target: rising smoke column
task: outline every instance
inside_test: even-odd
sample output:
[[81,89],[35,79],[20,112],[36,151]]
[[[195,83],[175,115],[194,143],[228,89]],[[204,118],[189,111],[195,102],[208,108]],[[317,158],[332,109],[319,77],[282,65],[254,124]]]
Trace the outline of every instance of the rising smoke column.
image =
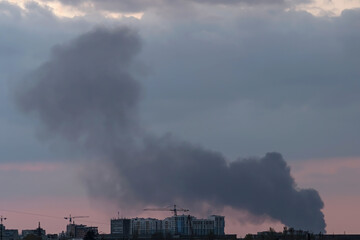
[[141,43],[137,34],[129,28],[108,29],[99,28],[82,35],[67,44],[56,46],[49,60],[26,77],[15,93],[17,105],[25,112],[34,114],[41,122],[41,131],[50,137],[59,137],[74,144],[91,155],[98,156],[101,166],[105,166],[106,172],[96,176],[96,172],[92,171],[86,182],[91,196],[104,196],[127,206],[136,204],[161,206],[173,202],[180,202],[188,207],[199,205],[206,203],[217,208],[228,206],[238,209],[244,209],[257,216],[267,216],[279,220],[288,226],[316,232],[325,232],[324,216],[321,211],[323,203],[317,191],[313,189],[298,189],[286,163],[280,153],[269,153],[258,159],[240,159],[230,162],[225,159],[221,153],[205,149],[169,136],[157,137],[146,132],[142,128],[137,115],[140,92],[140,85],[131,75],[130,66],[135,55],[140,51]]
[[140,51],[141,43],[136,33],[126,28],[115,31],[99,28],[83,35],[67,44],[54,46],[50,60],[28,75],[16,91],[16,101],[23,111],[35,114],[43,122],[41,133],[50,136],[59,135],[67,140],[86,145],[96,151],[107,152],[128,143],[140,131],[137,120],[137,105],[140,93],[139,83],[133,79],[128,70],[131,61],[135,54]]

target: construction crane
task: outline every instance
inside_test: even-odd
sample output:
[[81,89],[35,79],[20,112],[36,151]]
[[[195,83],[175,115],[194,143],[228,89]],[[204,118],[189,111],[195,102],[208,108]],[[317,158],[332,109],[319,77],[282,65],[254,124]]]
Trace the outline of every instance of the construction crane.
[[189,210],[187,209],[179,208],[174,204],[173,208],[170,207],[166,208],[145,208],[144,211],[170,211],[174,213],[175,221],[175,234],[178,234],[178,222],[177,224],[178,220],[177,213],[180,212],[188,212]]
[[171,207],[165,208],[145,208],[144,211],[170,211],[174,213],[174,216],[177,216],[177,213],[180,212],[186,212],[190,211],[188,209],[178,208],[177,208],[175,204],[172,209]]
[[69,224],[73,223],[74,225],[74,219],[77,218],[87,218],[90,216],[71,216],[71,215],[70,213],[69,217],[64,217],[64,219],[69,220]]
[[2,216],[0,217],[1,221],[1,227],[3,224],[3,220],[6,220],[7,218]]

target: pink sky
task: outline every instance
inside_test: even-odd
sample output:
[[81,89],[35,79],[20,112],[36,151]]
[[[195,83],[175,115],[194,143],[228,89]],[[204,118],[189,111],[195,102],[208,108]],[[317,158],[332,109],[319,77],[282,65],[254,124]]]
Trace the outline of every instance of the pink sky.
[[335,158],[333,159],[312,160],[301,162],[291,162],[292,174],[295,178],[299,186],[306,188],[311,187],[317,189],[324,202],[325,206],[323,212],[324,212],[327,225],[326,229],[328,233],[359,233],[360,225],[358,220],[360,217],[360,208],[358,204],[360,199],[360,174],[360,158]]
[[[88,198],[83,186],[77,175],[79,166],[75,166],[70,163],[4,164],[0,164],[0,182],[7,182],[6,187],[2,189],[3,194],[0,201],[0,214],[8,218],[5,223],[7,228],[30,229],[36,228],[39,220],[48,233],[58,233],[65,229],[67,222],[63,218],[69,214],[76,215],[87,215],[91,217],[77,222],[79,223],[99,226],[99,230],[106,233],[110,231],[110,218],[117,216],[117,212],[121,210],[121,215],[125,217],[165,217],[171,215],[151,212],[145,212],[120,209],[114,204],[96,202]],[[290,162],[292,173],[300,188],[312,187],[318,190],[325,204],[324,212],[326,220],[328,233],[357,233],[360,228],[359,218],[360,214],[358,203],[360,199],[358,183],[360,179],[358,173],[360,169],[360,159],[352,158],[344,159],[328,159]],[[269,220],[261,223],[252,221],[248,222],[251,217],[244,212],[226,208],[221,214],[226,215],[226,233],[236,233],[243,237],[246,233],[267,230],[270,226],[281,231],[283,224]],[[52,217],[37,216],[17,213],[3,210],[10,210],[47,215]]]

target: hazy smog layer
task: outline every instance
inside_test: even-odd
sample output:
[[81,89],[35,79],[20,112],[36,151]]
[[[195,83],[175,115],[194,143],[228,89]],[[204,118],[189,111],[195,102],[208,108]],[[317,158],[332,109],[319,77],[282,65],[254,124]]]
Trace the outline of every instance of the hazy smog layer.
[[130,69],[134,57],[141,49],[141,41],[137,33],[128,28],[113,29],[99,28],[82,35],[67,44],[55,46],[48,61],[25,77],[17,89],[15,95],[18,106],[25,112],[35,115],[41,122],[40,133],[50,138],[60,138],[85,152],[87,156],[95,156],[106,170],[105,175],[90,168],[86,183],[91,195],[96,196],[103,196],[118,202],[123,206],[140,205],[162,205],[176,202],[190,208],[206,203],[218,209],[228,206],[238,209],[244,209],[257,216],[269,216],[280,221],[288,226],[316,232],[324,232],[326,224],[321,210],[324,205],[317,191],[313,189],[299,189],[290,174],[290,170],[280,153],[267,153],[264,157],[257,159],[240,159],[228,162],[221,153],[209,150],[171,136],[157,137],[148,132],[141,125],[138,115],[138,104],[141,92],[140,84],[132,77]]

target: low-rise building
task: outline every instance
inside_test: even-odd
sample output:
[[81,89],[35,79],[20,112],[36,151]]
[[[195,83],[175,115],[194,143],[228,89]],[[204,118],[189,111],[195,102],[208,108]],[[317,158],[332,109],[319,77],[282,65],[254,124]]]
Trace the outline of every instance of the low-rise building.
[[30,230],[28,229],[22,230],[22,238],[23,238],[31,234],[32,235],[38,236],[42,238],[44,240],[46,239],[46,232],[45,230],[41,228],[40,223],[39,221],[38,228],[34,229],[30,229]]
[[4,225],[0,224],[0,238],[3,240],[18,240],[19,238],[18,230],[16,229],[6,229]]
[[59,238],[58,234],[47,234],[46,237],[47,240],[58,240]]
[[80,224],[76,224],[72,223],[74,224],[68,224],[66,230],[66,236],[69,238],[80,238],[80,239],[84,238],[87,233],[87,232],[92,231],[97,235],[98,233],[98,227],[94,227],[90,226],[91,227],[84,225]]

